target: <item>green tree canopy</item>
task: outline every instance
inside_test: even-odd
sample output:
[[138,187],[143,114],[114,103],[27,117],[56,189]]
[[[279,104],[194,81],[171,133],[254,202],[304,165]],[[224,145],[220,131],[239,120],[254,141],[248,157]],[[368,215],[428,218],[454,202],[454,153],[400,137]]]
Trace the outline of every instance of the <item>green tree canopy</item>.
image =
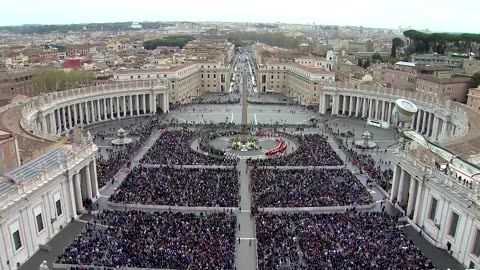
[[145,49],[149,50],[153,50],[160,46],[178,47],[182,48],[189,42],[193,40],[194,40],[193,36],[185,35],[171,35],[173,36],[169,36],[162,38],[164,39],[158,39],[146,41],[143,43]]
[[77,70],[66,72],[62,70],[47,70],[35,75],[32,79],[35,88],[42,92],[51,92],[64,90],[73,88],[81,86],[83,84],[88,84],[92,83],[95,79],[95,74],[91,71],[81,71]]
[[271,46],[276,46],[290,49],[294,49],[298,47],[302,40],[300,37],[296,37],[288,36],[282,33],[260,32],[250,32],[238,31],[229,33],[228,38],[229,41],[239,46],[257,41],[267,44]]
[[475,88],[480,86],[480,72],[477,72],[472,76],[470,86],[473,88]]
[[397,55],[399,48],[403,47],[404,45],[404,41],[401,39],[397,37],[396,37],[392,39],[391,56],[392,57],[394,58],[398,56]]

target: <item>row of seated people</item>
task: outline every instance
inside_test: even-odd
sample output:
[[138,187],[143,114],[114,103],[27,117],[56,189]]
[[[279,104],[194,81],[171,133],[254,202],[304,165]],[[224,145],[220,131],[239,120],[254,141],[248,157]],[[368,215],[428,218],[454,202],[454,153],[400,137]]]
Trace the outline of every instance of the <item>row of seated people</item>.
[[236,216],[224,213],[208,214],[209,215],[188,213],[124,211],[113,211],[105,210],[96,216],[94,222],[88,225],[63,252],[55,263],[80,266],[87,270],[89,266],[105,267],[118,269],[124,267],[156,269],[210,269],[214,270],[233,269],[235,260],[235,242]]
[[297,170],[299,169],[257,169],[252,170],[251,175],[253,200],[256,207],[262,208],[267,207],[316,207],[335,206],[360,205],[372,203],[372,198],[367,190],[358,179],[349,170],[343,169]]
[[327,141],[327,137],[320,134],[307,134],[303,135],[297,135],[292,139],[298,143],[298,149],[291,154],[270,159],[263,159],[252,162],[259,166],[336,166],[343,165],[343,162]]
[[130,172],[122,183],[109,200],[116,203],[154,205],[187,206],[226,207],[238,207],[238,171],[234,168],[223,169],[187,168],[160,167],[150,168],[141,166],[137,166]]
[[232,166],[236,165],[237,161],[238,160],[225,157],[215,157],[206,155],[196,152],[191,148],[191,144],[194,139],[200,135],[193,130],[184,129],[180,130],[170,130],[163,132],[154,144],[143,157],[140,162],[144,164],[187,165],[215,165]]
[[256,216],[256,234],[258,242],[258,269],[262,270],[279,269],[333,269],[366,270],[407,269],[415,270],[436,269],[432,264],[406,235],[396,227],[395,218],[381,213],[369,212],[361,213],[320,214],[298,213],[289,215],[285,214],[276,215],[268,213],[261,213]]

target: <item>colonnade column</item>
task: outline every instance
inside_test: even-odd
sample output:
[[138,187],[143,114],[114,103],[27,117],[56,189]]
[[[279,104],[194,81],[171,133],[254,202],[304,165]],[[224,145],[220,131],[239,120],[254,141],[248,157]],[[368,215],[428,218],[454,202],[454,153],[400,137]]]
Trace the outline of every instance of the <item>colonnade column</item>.
[[151,107],[151,113],[156,114],[157,110],[157,94],[151,94],[151,103],[150,101]]
[[135,102],[136,100],[135,104],[136,108],[137,116],[140,115],[140,110],[139,99],[139,95],[135,95]]
[[419,134],[420,131],[421,125],[421,111],[419,110],[418,109],[417,114],[416,130]]
[[122,110],[123,108],[123,115],[121,116],[126,117],[127,110],[126,107],[126,96],[122,96],[123,101],[123,105]]
[[55,111],[51,113],[50,116],[51,132],[52,134],[56,134],[57,132],[57,128],[55,116]]
[[90,101],[91,107],[90,106],[91,115],[91,119],[92,123],[94,123],[98,120],[96,120],[95,111],[95,105],[93,100]]
[[368,105],[368,99],[364,97],[363,98],[362,114],[362,117],[366,117],[368,109],[367,107]]
[[354,108],[353,103],[353,98],[354,98],[353,96],[349,96],[349,116],[352,116],[354,114],[353,109]]
[[387,120],[390,124],[392,121],[392,102],[389,101],[388,104],[388,109]]
[[410,178],[409,189],[409,195],[408,199],[407,210],[406,215],[409,216],[411,215],[415,205],[416,190],[417,182],[415,178],[413,177]]
[[427,122],[427,113],[429,112],[423,111],[423,119],[422,124],[421,133],[425,133],[426,131],[427,125],[426,120]]
[[143,114],[144,114],[148,113],[146,111],[146,106],[147,98],[146,94],[143,94],[142,97],[143,105],[142,103],[143,109]]
[[163,99],[164,105],[164,113],[167,113],[169,110],[169,97],[168,92],[166,92],[162,95],[164,96],[164,101]]
[[72,128],[72,119],[71,108],[69,104],[67,107],[68,120],[69,128]]
[[56,121],[57,132],[60,133],[61,133],[61,127],[60,129],[62,121],[60,117],[60,108],[59,108],[55,110],[56,117],[55,121]]
[[358,117],[360,113],[360,104],[361,102],[360,97],[356,97],[356,109],[355,116]]
[[117,97],[119,96],[115,97],[116,101],[116,118],[119,119],[120,117],[120,106],[119,97]]
[[405,182],[405,170],[402,168],[401,170],[399,186],[398,195],[397,199],[398,199],[399,204],[403,203],[404,188]]
[[98,199],[100,195],[98,185],[97,172],[96,165],[96,161],[94,158],[90,164],[89,164],[92,168],[91,167],[92,187],[93,196]]
[[77,111],[76,104],[73,104],[73,124],[76,125],[77,125],[78,121],[78,115]]
[[433,114],[429,112],[428,114],[428,118],[427,122],[428,120],[426,135],[429,136],[432,132],[433,116]]
[[97,100],[96,101],[97,114],[96,116],[99,122],[100,121],[102,120],[101,115],[101,110],[100,101],[99,99]]
[[83,106],[84,108],[84,102],[82,102],[77,105],[79,105],[79,109],[80,123],[83,124],[84,122],[84,111]]
[[415,182],[417,182],[416,198],[415,201],[414,212],[413,221],[418,224],[419,220],[418,219],[419,214],[422,201],[423,198],[422,195],[423,188],[422,183],[419,178],[419,180]]
[[85,112],[84,110],[85,116],[85,121],[87,125],[90,123],[89,110],[90,112],[89,107],[88,101],[87,100],[84,104],[85,108]]
[[61,110],[61,118],[62,118],[61,120],[63,124],[63,128],[65,132],[67,129],[66,111],[66,107],[62,107]]
[[433,141],[437,140],[439,124],[439,118],[435,116],[433,116],[434,120],[433,118],[433,124],[432,139]]
[[342,115],[344,115],[346,110],[346,97],[347,96],[343,95],[342,108]]
[[399,183],[400,179],[400,171],[402,170],[400,166],[397,163],[395,166],[393,178],[391,193],[391,196],[390,196],[392,200],[398,196]]
[[87,193],[86,199],[92,199],[92,188],[91,177],[90,166],[88,165],[84,167],[84,171],[86,184],[86,195]]
[[109,110],[110,118],[108,118],[112,120],[114,119],[113,112],[113,97],[109,98],[108,99],[109,105],[109,109],[110,111]]
[[104,120],[108,120],[109,118],[108,119],[107,106],[107,99],[105,98],[103,98],[103,116]]
[[71,207],[71,211],[72,215],[71,218],[76,218],[77,214],[77,210],[76,201],[75,197],[76,195],[74,191],[74,175],[69,173],[67,179],[68,191],[70,199],[69,197],[69,203]]
[[78,172],[75,172],[74,177],[75,196],[75,200],[77,213],[79,213],[83,207],[82,197],[81,190],[80,176]]
[[386,121],[385,117],[386,115],[385,111],[386,105],[386,101],[382,101],[382,105],[381,118],[382,121]]

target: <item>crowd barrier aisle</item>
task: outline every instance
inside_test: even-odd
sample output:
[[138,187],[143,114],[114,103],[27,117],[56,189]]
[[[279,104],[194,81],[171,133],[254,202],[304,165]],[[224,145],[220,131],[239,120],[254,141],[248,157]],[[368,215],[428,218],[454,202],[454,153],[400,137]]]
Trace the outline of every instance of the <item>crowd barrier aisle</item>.
[[366,210],[376,207],[376,202],[370,203],[372,204],[353,206],[354,205],[340,206],[336,206],[314,207],[284,207],[280,208],[276,207],[269,207],[259,208],[259,211],[271,213],[286,213],[309,212],[320,212],[331,213],[335,212],[339,213],[344,212],[348,209]]
[[118,203],[107,201],[107,205],[117,210],[136,210],[156,212],[157,211],[167,211],[190,212],[230,212],[230,211],[234,212],[238,212],[238,207],[201,207],[179,206],[157,205],[130,204]]

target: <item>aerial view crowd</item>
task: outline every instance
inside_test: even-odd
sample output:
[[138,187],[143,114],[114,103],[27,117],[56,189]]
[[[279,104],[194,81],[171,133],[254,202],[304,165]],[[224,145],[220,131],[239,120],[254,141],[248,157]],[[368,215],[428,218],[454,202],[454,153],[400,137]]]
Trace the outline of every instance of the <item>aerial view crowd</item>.
[[192,141],[198,134],[194,130],[182,129],[180,130],[169,130],[162,133],[160,137],[144,156],[141,161],[141,163],[146,164],[187,165],[215,165],[234,166],[238,161],[234,159],[213,157],[196,152],[190,146]]
[[203,215],[165,212],[117,211],[105,210],[96,216],[94,222],[86,227],[82,232],[65,250],[58,258],[56,263],[89,266],[102,266],[115,268],[124,267],[174,269],[233,269],[234,263],[236,216],[222,213]]
[[157,167],[151,168],[140,166],[136,166],[128,175],[114,194],[110,197],[110,201],[117,203],[155,205],[184,206],[230,207],[236,207],[238,204],[238,171],[234,168],[224,169],[186,168],[178,169],[171,167]]
[[279,169],[254,169],[251,173],[253,199],[256,207],[312,207],[335,206],[358,205],[368,204],[372,202],[371,196],[367,190],[355,176],[350,171],[345,169],[325,170],[311,170],[305,169],[293,170],[289,169],[285,170]]
[[[174,213],[169,210],[164,212],[144,212],[136,210],[128,210],[128,205],[206,207],[239,207],[240,172],[236,167],[239,159],[223,156],[222,150],[210,151],[209,141],[228,129],[234,135],[238,130],[229,126],[219,125],[201,129],[195,126],[160,125],[160,121],[153,118],[137,126],[126,126],[137,140],[128,146],[121,148],[107,149],[97,161],[100,186],[112,179],[118,170],[130,162],[135,153],[145,144],[147,138],[157,129],[161,130],[160,136],[107,200],[123,210],[102,210],[95,217],[58,258],[57,263],[86,267],[95,265],[113,269],[123,267],[175,269],[235,269],[235,244],[241,239],[236,236],[237,225],[235,211],[225,210],[220,213]],[[258,269],[434,269],[433,265],[395,225],[396,219],[386,213],[352,212],[333,214],[312,214],[308,213],[272,214],[262,211],[266,208],[351,206],[356,207],[373,203],[372,196],[367,189],[353,173],[344,167],[344,162],[322,134],[289,135],[298,147],[294,152],[288,155],[281,154],[269,159],[248,160],[252,203],[251,217],[255,222]],[[360,172],[368,175],[370,180],[387,189],[392,175],[392,170],[382,170],[372,156],[348,148],[339,141],[340,148],[347,154],[347,161],[359,166]],[[95,134],[95,139],[101,142],[114,135],[115,130]],[[305,166],[306,168],[282,168],[282,166]],[[196,150],[192,143],[199,138]],[[317,168],[323,166],[332,168]]]
[[343,162],[327,141],[327,137],[320,134],[306,134],[304,135],[297,135],[292,138],[298,145],[298,149],[291,154],[271,159],[262,159],[254,162],[254,164],[261,166],[338,166],[343,165]]
[[260,269],[350,269],[355,270],[372,269],[435,269],[432,264],[411,241],[396,226],[394,218],[385,214],[372,212],[363,212],[356,214],[352,213],[330,214],[312,214],[306,213],[285,215],[287,214],[276,215],[267,213],[256,215],[256,225],[258,244],[258,264]]

